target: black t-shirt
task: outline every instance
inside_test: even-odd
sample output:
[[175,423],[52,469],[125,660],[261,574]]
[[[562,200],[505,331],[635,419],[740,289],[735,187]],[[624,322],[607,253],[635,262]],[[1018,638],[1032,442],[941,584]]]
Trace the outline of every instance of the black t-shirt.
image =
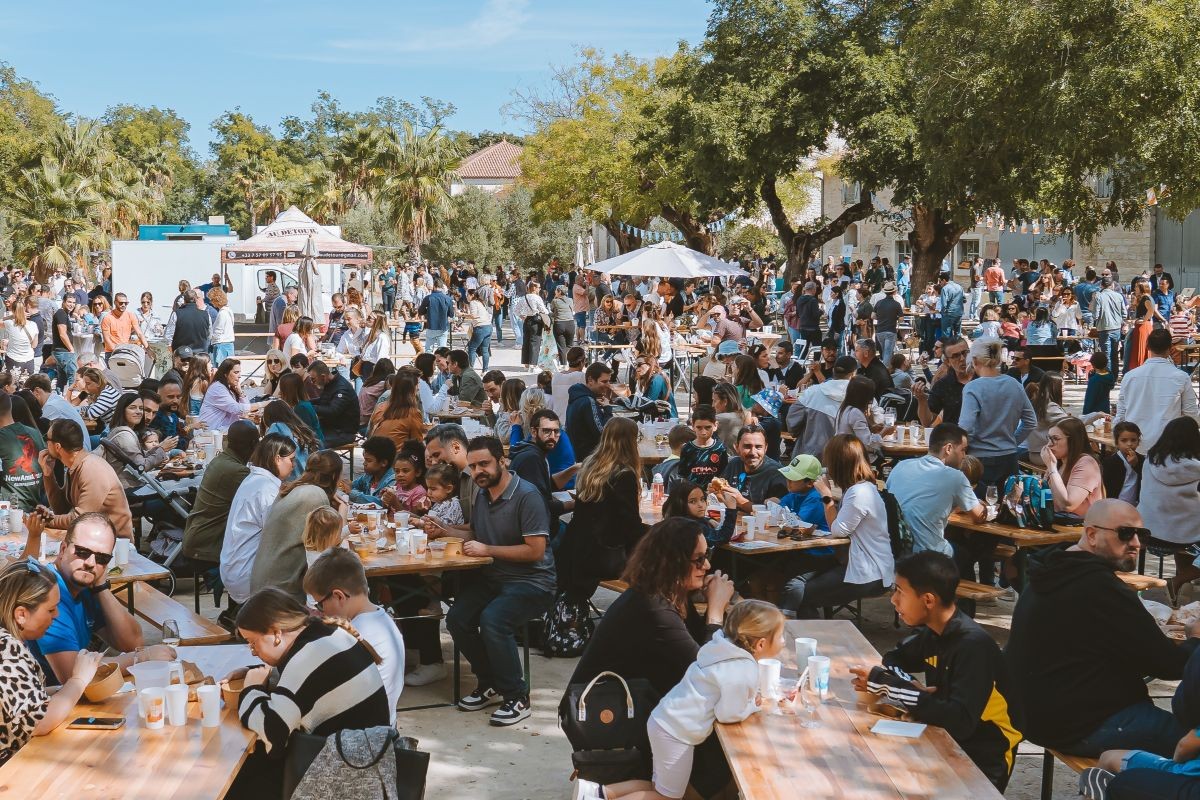
[[676,293],[670,300],[666,302],[666,312],[673,317],[680,317],[684,312],[684,303],[682,298],[679,293]]
[[734,457],[729,460],[723,477],[754,504],[764,503],[767,498],[781,498],[788,492],[787,481],[779,472],[782,465],[770,457],[765,458],[759,470],[752,474],[747,474],[741,457]]
[[876,321],[876,330],[880,333],[896,333],[897,322],[903,310],[899,302],[888,296],[879,300],[874,306],[874,313]]
[[1040,277],[1038,273],[1032,270],[1017,275],[1017,279],[1022,288],[1022,293],[1027,294],[1029,291],[1031,285]]
[[929,393],[929,408],[935,414],[942,412],[942,421],[957,424],[960,416],[962,404],[962,397],[964,386],[952,372],[934,383]]
[[[70,314],[63,308],[59,308],[54,314],[52,320],[52,343],[54,348],[67,350],[73,348],[70,342],[71,322]],[[60,325],[64,326],[67,333],[68,340],[65,343],[60,336],[59,329]]]

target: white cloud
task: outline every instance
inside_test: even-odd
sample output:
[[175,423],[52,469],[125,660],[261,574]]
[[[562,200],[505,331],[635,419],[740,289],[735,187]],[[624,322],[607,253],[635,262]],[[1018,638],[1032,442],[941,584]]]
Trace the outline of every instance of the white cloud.
[[493,47],[506,43],[519,34],[530,19],[528,12],[529,0],[485,0],[477,15],[459,25],[430,28],[408,32],[393,38],[366,38],[333,40],[329,45],[336,50],[398,55],[431,52],[464,45],[474,47]]

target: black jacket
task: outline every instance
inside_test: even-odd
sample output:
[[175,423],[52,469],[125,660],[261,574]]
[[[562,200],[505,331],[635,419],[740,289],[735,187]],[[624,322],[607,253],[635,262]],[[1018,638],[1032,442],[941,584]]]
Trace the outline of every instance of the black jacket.
[[171,345],[173,351],[185,346],[192,348],[197,353],[207,352],[211,325],[207,312],[201,310],[194,305],[189,303],[176,310],[176,322]]
[[325,385],[320,394],[312,403],[323,431],[326,435],[333,434],[337,436],[353,438],[359,429],[359,405],[357,396],[352,385],[339,373],[334,373],[330,382]]
[[858,374],[872,380],[874,384],[875,396],[877,400],[885,393],[894,389],[894,382],[890,373],[879,357],[875,356],[871,362],[865,367],[860,368]]
[[1162,632],[1134,592],[1117,577],[1113,566],[1096,555],[1064,547],[1051,548],[1030,559],[1029,582],[1014,608],[1009,641],[1004,654],[1024,716],[1023,733],[1036,744],[1071,752],[1071,746],[1091,733],[1116,712],[1148,699],[1144,675],[1177,681],[1197,640],[1177,645]]
[[565,426],[578,462],[582,462],[597,446],[602,428],[612,416],[612,406],[599,404],[594,393],[583,382],[569,386]]
[[630,469],[621,469],[605,485],[600,498],[588,502],[577,499],[572,517],[555,551],[555,558],[559,590],[581,600],[592,597],[600,581],[618,579],[624,571],[626,560],[645,530],[639,511],[639,489],[637,475]]
[[[1110,498],[1117,498],[1124,485],[1125,477],[1125,458],[1118,452],[1109,455],[1103,459],[1101,463],[1103,484],[1105,497]],[[1140,483],[1146,456],[1138,453],[1134,470],[1138,477],[1137,489],[1132,502],[1137,503],[1140,496]]]
[[526,440],[511,446],[509,453],[510,466],[513,472],[537,488],[545,502],[550,523],[550,531],[551,541],[557,538],[559,530],[559,519],[563,511],[563,502],[553,496],[554,489],[546,453],[532,441]]
[[1003,793],[1012,770],[1017,746],[1022,737],[1017,728],[1020,718],[1014,705],[1011,683],[1000,648],[987,632],[960,610],[956,612],[940,635],[925,627],[919,628],[883,657],[884,665],[898,667],[908,673],[924,673],[926,686],[937,687],[937,692],[919,692],[911,712],[916,721],[944,728],[995,786]]

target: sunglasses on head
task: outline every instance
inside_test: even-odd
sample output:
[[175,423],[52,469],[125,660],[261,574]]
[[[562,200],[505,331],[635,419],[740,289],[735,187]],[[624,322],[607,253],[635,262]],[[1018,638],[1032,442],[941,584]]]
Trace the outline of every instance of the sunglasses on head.
[[[43,573],[43,567],[33,556],[29,556],[26,560],[17,563],[24,565],[26,573],[39,574]],[[15,572],[13,574],[21,574]]]
[[1115,532],[1118,538],[1122,542],[1130,542],[1136,535],[1139,541],[1149,539],[1151,535],[1151,531],[1148,528],[1135,526],[1119,526],[1115,528],[1105,526],[1095,525],[1094,527]]
[[94,558],[96,563],[101,566],[105,566],[109,564],[113,557],[112,552],[108,553],[98,552],[88,548],[75,544],[72,545],[75,554],[79,559],[86,562],[90,558]]

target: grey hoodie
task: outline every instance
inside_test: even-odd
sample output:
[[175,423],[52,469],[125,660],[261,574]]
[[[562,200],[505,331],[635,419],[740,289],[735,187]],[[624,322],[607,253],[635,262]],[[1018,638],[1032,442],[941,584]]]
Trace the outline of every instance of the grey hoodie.
[[1200,541],[1200,516],[1194,512],[1200,504],[1200,491],[1196,488],[1200,478],[1200,459],[1178,459],[1171,457],[1160,466],[1147,459],[1143,467],[1140,498],[1137,506],[1145,525],[1156,539],[1183,544]]

